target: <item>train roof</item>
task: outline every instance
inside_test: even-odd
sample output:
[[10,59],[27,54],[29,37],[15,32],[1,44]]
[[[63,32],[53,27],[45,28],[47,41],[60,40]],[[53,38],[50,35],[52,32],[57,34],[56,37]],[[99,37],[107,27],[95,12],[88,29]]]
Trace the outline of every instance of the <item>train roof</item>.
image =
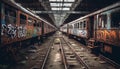
[[41,18],[35,14],[29,11],[23,7],[12,0],[1,0],[4,2],[10,5],[15,7],[15,8],[19,9],[24,12],[38,19],[39,19],[53,27],[56,28],[55,26],[51,24],[47,21],[45,19]]
[[120,0],[119,2],[109,6],[104,8],[97,11],[84,16],[77,19],[68,23],[69,24],[71,24],[78,21],[87,17],[89,17],[96,14],[109,10],[117,7],[120,7]]

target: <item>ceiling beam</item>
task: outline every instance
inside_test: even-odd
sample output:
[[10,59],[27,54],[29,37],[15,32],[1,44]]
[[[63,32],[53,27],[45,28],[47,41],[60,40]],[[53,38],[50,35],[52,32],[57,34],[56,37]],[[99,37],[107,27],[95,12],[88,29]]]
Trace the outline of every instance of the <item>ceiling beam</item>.
[[50,6],[53,8],[70,8],[72,6]]
[[67,13],[72,14],[86,14],[90,12],[84,11],[65,11],[65,10],[61,12],[60,10],[55,10],[53,11],[33,11],[34,13],[39,14],[45,13],[48,14],[62,14],[60,13],[65,14],[69,14]]
[[[46,3],[62,3],[63,1],[43,1]],[[65,4],[66,3],[73,3],[75,2],[70,2],[64,1]]]
[[[83,1],[81,0],[76,0],[74,4],[73,2],[71,9],[70,8],[71,11],[75,10],[75,8]],[[68,18],[70,14],[66,14],[66,15],[63,20],[63,24],[64,22],[67,18]]]
[[[41,4],[45,9],[47,11],[52,9],[48,7],[51,5],[49,4],[47,4],[43,2],[41,2],[43,0],[39,0],[39,3],[41,3]],[[50,18],[51,18],[54,23],[56,22],[54,22],[55,20],[55,19],[53,15],[54,14],[48,14]]]

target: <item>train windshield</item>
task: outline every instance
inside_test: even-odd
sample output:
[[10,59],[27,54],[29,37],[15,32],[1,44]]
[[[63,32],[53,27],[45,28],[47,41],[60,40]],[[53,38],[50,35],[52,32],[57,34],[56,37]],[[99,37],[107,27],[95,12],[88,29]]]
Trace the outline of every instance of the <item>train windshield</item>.
[[111,27],[114,28],[120,28],[120,11],[119,13],[120,9],[119,11],[113,12],[111,15]]

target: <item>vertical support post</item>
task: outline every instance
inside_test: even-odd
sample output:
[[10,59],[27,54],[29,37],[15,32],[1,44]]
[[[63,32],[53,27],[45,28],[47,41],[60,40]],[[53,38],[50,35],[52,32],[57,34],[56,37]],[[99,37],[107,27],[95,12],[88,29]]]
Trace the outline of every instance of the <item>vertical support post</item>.
[[[2,4],[0,0],[0,33],[1,31],[1,26],[2,28],[1,24],[1,20],[2,16],[1,12],[2,6],[1,7]],[[0,40],[0,47],[1,45],[1,39]],[[1,37],[1,33],[0,36]]]
[[42,22],[42,26],[40,27],[42,27],[41,36],[41,42],[43,43],[44,42],[43,38],[44,32],[44,22],[42,20],[41,24]]
[[0,3],[0,29],[1,27],[0,32],[1,32],[0,37],[1,37],[0,42],[0,46],[4,46],[2,44],[2,36],[3,34],[2,29],[2,25],[5,25],[5,11],[4,4],[1,0]]

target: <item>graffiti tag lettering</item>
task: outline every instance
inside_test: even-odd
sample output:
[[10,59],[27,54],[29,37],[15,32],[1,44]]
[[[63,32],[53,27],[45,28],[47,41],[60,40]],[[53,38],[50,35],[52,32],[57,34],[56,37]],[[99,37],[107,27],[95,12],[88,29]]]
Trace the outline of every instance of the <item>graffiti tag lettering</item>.
[[26,28],[26,27],[21,26],[19,27],[18,28],[18,38],[25,37],[27,33]]
[[4,23],[2,26],[2,30],[1,35],[4,35],[8,37],[13,39],[16,35],[17,29],[17,27],[15,26],[10,25],[12,24],[5,25]]

